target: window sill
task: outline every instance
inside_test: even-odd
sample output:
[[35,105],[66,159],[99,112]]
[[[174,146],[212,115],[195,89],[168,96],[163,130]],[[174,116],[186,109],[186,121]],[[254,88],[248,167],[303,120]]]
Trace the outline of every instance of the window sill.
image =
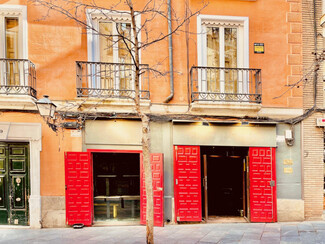
[[255,113],[261,110],[262,106],[261,104],[252,103],[244,102],[239,103],[233,102],[216,102],[200,101],[196,101],[191,104],[191,111],[194,112],[212,114],[224,115],[228,116],[232,116],[236,113],[236,116],[243,116],[250,112]]
[[[99,98],[77,98],[71,101],[53,101],[58,106],[57,110],[59,111],[80,112],[80,111],[88,113],[114,113],[112,112],[119,113],[136,113],[135,108],[135,102],[131,99],[107,98],[103,99]],[[144,112],[148,112],[152,101],[149,100],[140,100],[140,105]]]
[[0,94],[0,110],[22,110],[33,111],[37,111],[37,109],[35,103],[36,99],[31,96],[27,95],[13,95],[7,94],[9,95],[4,94]]

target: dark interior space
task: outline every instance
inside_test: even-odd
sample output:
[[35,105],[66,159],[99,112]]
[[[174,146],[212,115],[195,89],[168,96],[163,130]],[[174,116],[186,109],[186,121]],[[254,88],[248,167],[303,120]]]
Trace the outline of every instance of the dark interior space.
[[[243,171],[244,167],[243,161],[248,154],[248,148],[240,147],[201,147],[202,177],[204,179],[204,160],[203,155],[207,155],[207,185],[208,199],[207,203],[208,209],[208,217],[219,216],[242,216],[244,212],[244,196],[243,192],[245,187],[246,172]],[[202,201],[203,205],[202,210],[204,215],[205,204],[204,195],[204,188],[202,188],[203,195]]]
[[135,219],[139,218],[140,210],[139,204],[140,200],[140,158],[138,153],[93,153],[93,168],[94,190],[94,210],[95,220],[116,220]]

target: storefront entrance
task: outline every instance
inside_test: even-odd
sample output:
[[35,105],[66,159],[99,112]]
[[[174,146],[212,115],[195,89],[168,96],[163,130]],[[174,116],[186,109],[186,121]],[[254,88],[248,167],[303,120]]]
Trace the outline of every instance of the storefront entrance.
[[[89,226],[94,223],[99,224],[146,224],[146,202],[145,179],[142,151],[104,150],[91,149],[86,152],[65,152],[66,211],[66,224],[71,225],[83,224]],[[164,226],[164,177],[163,154],[159,153],[154,153],[150,155],[150,160],[152,171],[152,183],[154,206],[154,226]]]
[[[196,221],[209,220],[210,217],[221,216],[247,216],[247,219],[252,222],[277,222],[276,205],[276,184],[275,161],[275,148],[267,147],[217,147],[183,146],[178,145],[174,147],[174,167],[175,221],[179,222],[186,221]],[[249,161],[245,160],[248,154]]]
[[246,199],[246,178],[245,161],[248,155],[248,148],[243,147],[201,147],[201,162],[203,162],[203,167],[201,167],[201,175],[204,180],[202,188],[202,203],[204,207],[202,209],[202,215],[206,221],[216,221],[222,217],[232,217],[234,221],[246,221],[237,217],[243,217],[246,212],[246,208],[247,204]]
[[93,153],[93,169],[94,203],[94,219],[95,223],[108,222],[114,222],[119,221],[140,223],[140,153]]

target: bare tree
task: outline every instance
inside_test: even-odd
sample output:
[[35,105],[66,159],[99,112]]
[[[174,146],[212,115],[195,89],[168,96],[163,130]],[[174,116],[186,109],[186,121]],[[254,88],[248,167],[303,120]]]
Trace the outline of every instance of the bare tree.
[[[183,26],[194,16],[198,14],[200,10],[208,5],[202,1],[202,8],[192,12],[188,7],[188,3],[183,6],[187,8],[183,17],[178,17],[171,7],[170,0],[151,0],[141,1],[141,4],[132,2],[132,0],[120,0],[108,7],[97,4],[95,0],[91,1],[61,0],[29,0],[38,6],[43,6],[47,11],[42,18],[48,18],[52,11],[60,13],[67,18],[74,21],[88,31],[95,33],[101,37],[106,38],[112,46],[118,42],[123,42],[125,50],[131,58],[132,70],[134,74],[134,93],[125,95],[134,100],[135,110],[142,123],[142,142],[143,162],[145,178],[146,194],[147,203],[146,222],[147,229],[146,234],[146,239],[147,243],[154,243],[153,234],[154,219],[153,212],[153,200],[152,175],[150,161],[150,117],[146,113],[142,111],[140,104],[141,96],[140,83],[142,75],[149,70],[152,74],[161,76],[169,73],[156,67],[143,66],[140,61],[140,51],[165,40],[179,31],[184,31]],[[109,21],[117,23],[115,19],[111,17],[110,13],[129,15],[131,22],[132,35],[128,34],[116,25],[116,29],[115,34],[111,33],[104,33],[90,25],[85,18],[85,12],[91,10],[101,14]],[[171,24],[168,31],[153,29],[152,23],[159,20],[164,20]],[[141,15],[142,22],[140,26],[136,24],[136,17]]]

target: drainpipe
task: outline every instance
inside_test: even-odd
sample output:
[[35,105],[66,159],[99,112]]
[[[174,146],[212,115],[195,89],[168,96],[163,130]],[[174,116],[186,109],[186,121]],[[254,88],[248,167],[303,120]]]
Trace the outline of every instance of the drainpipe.
[[[316,0],[313,0],[314,18],[314,50],[316,56],[317,54],[317,36],[318,38],[317,31],[317,15],[316,4]],[[317,99],[317,89],[318,77],[318,73],[316,69],[314,72],[314,106],[313,106],[314,108],[317,107],[317,103],[316,105]],[[324,7],[322,7],[322,11],[324,11]],[[324,0],[322,2],[324,6]],[[323,30],[324,32],[324,27]]]
[[[322,16],[320,21],[320,25],[322,28],[323,44],[323,49],[325,46],[325,41],[324,43],[325,35],[325,0],[322,0]],[[323,74],[323,80],[325,80],[325,76]],[[325,66],[323,63],[323,68],[325,68]]]
[[171,0],[168,0],[168,37],[169,55],[169,63],[170,81],[170,94],[163,103],[167,103],[173,98],[174,94],[174,85],[173,66],[173,51],[172,40],[172,36],[171,31],[172,33],[171,13]]

